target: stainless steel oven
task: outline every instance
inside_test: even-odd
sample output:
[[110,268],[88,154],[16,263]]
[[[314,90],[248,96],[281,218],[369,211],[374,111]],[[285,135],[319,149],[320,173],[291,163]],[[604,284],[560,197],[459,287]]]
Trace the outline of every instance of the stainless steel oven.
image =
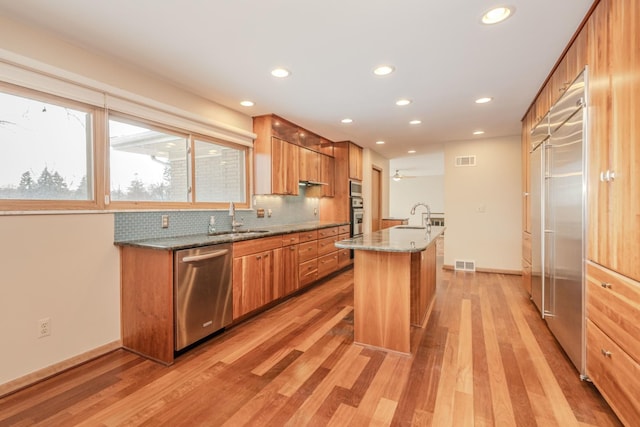
[[363,220],[364,214],[363,203],[363,199],[360,197],[351,197],[351,219],[351,237],[358,236],[363,234]]

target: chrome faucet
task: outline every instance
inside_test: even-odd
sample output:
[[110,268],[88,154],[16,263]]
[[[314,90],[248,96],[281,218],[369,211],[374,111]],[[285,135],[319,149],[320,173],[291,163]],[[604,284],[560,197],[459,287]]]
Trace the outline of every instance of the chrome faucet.
[[412,207],[411,212],[410,210],[411,215],[415,215],[416,209],[419,206],[423,206],[425,207],[427,211],[427,215],[425,219],[424,220],[424,224],[427,230],[427,234],[431,232],[431,210],[429,205],[428,205],[423,202],[418,202]]
[[237,231],[237,227],[239,227],[243,226],[243,223],[241,222],[236,221],[235,210],[235,206],[233,202],[230,202],[229,209],[229,214],[232,218],[231,227],[232,225],[232,232],[236,232]]

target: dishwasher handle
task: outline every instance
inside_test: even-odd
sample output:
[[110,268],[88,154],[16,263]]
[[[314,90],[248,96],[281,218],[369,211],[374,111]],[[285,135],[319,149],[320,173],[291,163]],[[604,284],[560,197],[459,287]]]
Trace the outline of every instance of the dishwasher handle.
[[200,255],[186,256],[180,260],[185,263],[194,262],[210,259],[216,258],[227,254],[230,251],[227,249],[224,249]]

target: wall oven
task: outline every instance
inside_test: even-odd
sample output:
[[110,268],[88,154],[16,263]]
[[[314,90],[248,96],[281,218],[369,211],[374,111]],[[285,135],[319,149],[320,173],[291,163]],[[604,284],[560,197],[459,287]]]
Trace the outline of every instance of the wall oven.
[[364,214],[363,203],[363,199],[360,197],[353,197],[352,195],[351,200],[350,218],[351,222],[351,237],[355,237],[359,236],[363,234],[363,220]]

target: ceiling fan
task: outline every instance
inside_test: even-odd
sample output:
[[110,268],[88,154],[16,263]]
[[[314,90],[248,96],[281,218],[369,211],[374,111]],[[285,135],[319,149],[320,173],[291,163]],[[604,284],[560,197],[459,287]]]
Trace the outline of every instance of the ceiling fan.
[[415,178],[415,176],[409,176],[401,174],[400,175],[399,169],[396,169],[395,173],[392,177],[393,180],[395,181],[399,181],[406,178]]

